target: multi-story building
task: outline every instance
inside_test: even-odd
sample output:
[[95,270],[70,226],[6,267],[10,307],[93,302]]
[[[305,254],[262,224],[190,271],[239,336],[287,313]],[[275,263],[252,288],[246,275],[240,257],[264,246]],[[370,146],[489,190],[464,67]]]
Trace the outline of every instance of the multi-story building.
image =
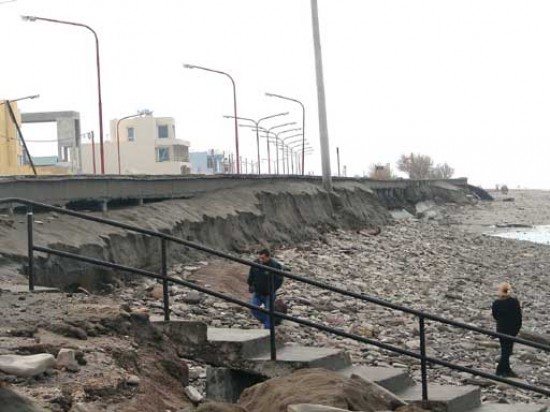
[[[170,117],[156,117],[149,115],[121,120],[115,119],[110,122],[110,140],[104,142],[105,173],[110,174],[146,174],[150,175],[175,174],[188,174],[192,171],[189,156],[189,142],[176,138],[175,123],[174,119]],[[82,155],[82,173],[91,174],[100,170],[100,149],[97,137],[94,145],[90,143],[81,145]]]
[[193,174],[204,174],[208,175],[229,173],[230,163],[225,154],[225,152],[218,150],[208,150],[210,151],[196,152],[191,152],[190,156]]

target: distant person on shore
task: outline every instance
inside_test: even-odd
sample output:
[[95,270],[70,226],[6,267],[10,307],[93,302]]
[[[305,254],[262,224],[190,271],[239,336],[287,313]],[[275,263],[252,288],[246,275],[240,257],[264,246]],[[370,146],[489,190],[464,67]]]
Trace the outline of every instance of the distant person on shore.
[[[517,336],[522,326],[522,312],[519,300],[512,296],[512,290],[509,282],[503,282],[498,287],[498,299],[495,300],[492,306],[492,313],[497,325],[497,332],[512,336]],[[501,354],[499,363],[496,372],[498,376],[515,378],[519,376],[510,368],[510,358],[513,352],[514,341],[504,338],[500,338]]]
[[[251,305],[262,307],[268,311],[270,308],[271,280],[269,271],[251,266],[248,278],[249,291],[252,295]],[[271,257],[271,252],[267,249],[262,249],[259,253],[258,259],[254,262],[277,269],[282,270],[282,265]],[[269,315],[258,310],[252,309],[252,315],[263,324],[265,329],[270,329],[270,319]],[[277,274],[273,273],[274,279],[274,289],[275,293],[283,285],[283,277]]]

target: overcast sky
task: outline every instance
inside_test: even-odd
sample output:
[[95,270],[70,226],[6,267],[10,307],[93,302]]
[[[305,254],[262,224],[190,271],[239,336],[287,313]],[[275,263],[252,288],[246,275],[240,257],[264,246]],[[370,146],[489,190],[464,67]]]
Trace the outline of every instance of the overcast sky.
[[[328,106],[328,117],[333,170],[337,145],[350,175],[362,174],[374,163],[395,163],[401,153],[416,152],[431,155],[436,162],[447,162],[455,168],[458,176],[467,176],[474,183],[490,186],[502,182],[514,187],[550,188],[548,154],[550,150],[550,3],[546,0],[401,0],[319,0]],[[38,22],[26,24],[17,17],[22,13],[88,23],[100,34],[105,121],[148,107],[157,115],[176,117],[178,137],[190,141],[194,150],[215,148],[234,151],[233,124],[221,116],[232,113],[231,83],[222,76],[181,68],[184,62],[206,66],[233,73],[238,85],[239,115],[247,117],[260,117],[289,110],[291,121],[301,121],[300,107],[263,96],[268,91],[302,99],[307,107],[307,138],[317,150],[307,161],[306,169],[320,172],[315,80],[309,0],[20,0],[0,6],[0,33],[2,41],[0,72],[0,98],[11,98],[40,92],[41,99],[20,104],[23,111],[75,110],[81,113],[83,131],[97,130],[96,89],[93,37],[83,29]],[[242,155],[253,158],[256,138],[244,128],[241,132]],[[52,128],[27,128],[30,140],[51,138]],[[39,153],[44,144],[33,143],[33,153]]]

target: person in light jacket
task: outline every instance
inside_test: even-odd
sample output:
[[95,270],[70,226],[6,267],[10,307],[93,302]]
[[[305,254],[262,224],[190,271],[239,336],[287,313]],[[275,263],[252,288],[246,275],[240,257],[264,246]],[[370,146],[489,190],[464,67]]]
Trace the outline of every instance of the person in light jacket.
[[[498,298],[493,302],[492,309],[492,313],[497,325],[497,332],[512,336],[517,336],[522,326],[522,311],[519,300],[512,296],[512,288],[508,282],[503,282],[498,287]],[[516,373],[511,370],[510,363],[510,358],[513,352],[514,341],[504,338],[500,338],[501,356],[497,367],[496,374],[503,377],[519,377]]]

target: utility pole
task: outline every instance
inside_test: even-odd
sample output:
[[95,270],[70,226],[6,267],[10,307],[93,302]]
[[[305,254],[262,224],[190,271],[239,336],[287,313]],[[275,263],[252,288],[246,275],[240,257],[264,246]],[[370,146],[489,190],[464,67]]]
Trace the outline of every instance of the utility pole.
[[338,177],[341,177],[340,159],[340,154],[339,147],[336,148],[337,156],[337,165]]
[[333,191],[330,161],[328,128],[325,91],[324,86],[324,82],[321,45],[319,21],[318,8],[318,4],[317,0],[311,0],[312,21],[316,72],[317,85],[318,103],[319,129],[320,133],[320,143],[322,162],[323,185],[326,191]]

